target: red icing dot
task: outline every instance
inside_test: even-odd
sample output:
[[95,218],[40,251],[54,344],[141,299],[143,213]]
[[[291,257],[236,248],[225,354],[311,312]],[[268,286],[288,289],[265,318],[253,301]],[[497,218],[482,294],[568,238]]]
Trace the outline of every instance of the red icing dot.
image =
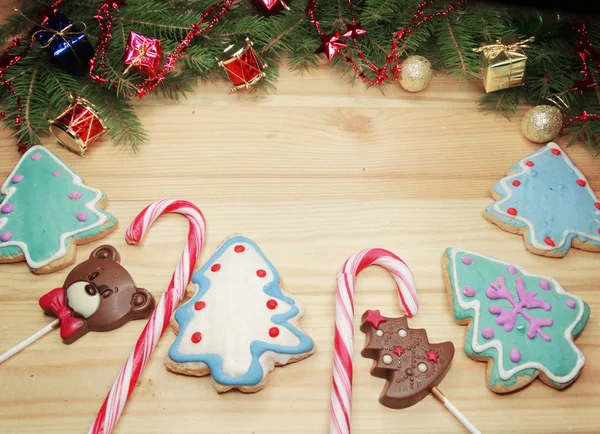
[[511,207],[507,209],[507,213],[510,215],[515,216],[517,215],[517,211],[516,209]]
[[535,165],[534,162],[530,161],[527,161],[525,164],[530,167],[533,167]]
[[273,338],[277,337],[279,334],[279,329],[277,327],[273,327],[269,329],[269,336]]
[[514,180],[512,183],[513,186],[518,187],[521,185],[521,181],[517,180]]
[[596,202],[595,205],[595,206],[599,211],[600,209],[600,202]]
[[199,343],[202,339],[202,335],[200,332],[196,332],[192,335],[191,340],[194,343]]
[[235,246],[234,250],[236,253],[240,253],[245,251],[245,247],[242,245],[239,245]]
[[575,182],[581,187],[585,187],[586,185],[586,181],[581,179],[579,179]]
[[544,241],[548,246],[555,247],[555,243],[554,242],[550,237],[546,237],[544,240]]
[[203,309],[206,305],[207,304],[203,301],[197,301],[194,306],[195,310],[199,311]]
[[556,156],[561,155],[561,151],[558,149],[555,148],[551,150],[552,154],[556,155],[558,155]]
[[261,269],[260,269],[256,271],[257,276],[261,278],[264,278],[266,275],[266,271]]
[[211,267],[211,271],[216,272],[220,270],[221,266],[221,265],[217,263],[217,264],[212,265]]
[[267,301],[266,305],[269,309],[274,310],[278,305],[277,301],[273,299],[271,299]]

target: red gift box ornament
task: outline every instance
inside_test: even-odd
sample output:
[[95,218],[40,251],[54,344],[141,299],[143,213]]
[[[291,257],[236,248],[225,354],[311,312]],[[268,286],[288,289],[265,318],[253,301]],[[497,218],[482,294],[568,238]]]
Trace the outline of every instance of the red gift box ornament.
[[106,129],[104,122],[100,117],[95,107],[88,101],[74,94],[71,94],[71,105],[55,119],[51,123],[49,129],[62,146],[73,152],[83,156],[88,148]]
[[234,92],[239,89],[247,89],[253,86],[265,76],[263,70],[267,65],[254,49],[252,41],[247,38],[244,41],[229,45],[225,48],[221,57],[217,59],[219,65],[224,68],[227,75],[233,86],[231,90]]
[[157,74],[162,58],[162,45],[160,40],[147,37],[133,31],[130,31],[127,44],[125,48],[123,62],[127,67],[124,72],[125,75],[131,68],[135,68],[136,72],[142,75],[149,76],[153,76]]

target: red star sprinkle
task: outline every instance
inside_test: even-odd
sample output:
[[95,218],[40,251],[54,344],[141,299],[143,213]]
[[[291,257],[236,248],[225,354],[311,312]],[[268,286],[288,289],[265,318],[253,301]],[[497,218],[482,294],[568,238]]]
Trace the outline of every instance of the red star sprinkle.
[[398,356],[402,356],[404,353],[404,349],[402,347],[398,346],[394,346],[393,349],[393,353],[397,355]]
[[353,23],[346,23],[346,31],[342,36],[345,38],[355,38],[359,36],[361,36],[367,33],[366,30],[365,30],[361,28],[361,24],[360,22],[357,22]]
[[324,34],[320,35],[322,44],[315,52],[315,53],[319,54],[324,53],[330,61],[340,49],[347,47],[345,43],[340,42],[340,33],[338,30],[336,33],[331,35]]
[[435,363],[438,363],[439,354],[434,350],[430,350],[425,352],[428,361],[431,361]]
[[388,321],[381,315],[381,314],[379,310],[367,310],[367,315],[365,319],[365,323],[368,323],[376,329],[378,329],[381,323]]

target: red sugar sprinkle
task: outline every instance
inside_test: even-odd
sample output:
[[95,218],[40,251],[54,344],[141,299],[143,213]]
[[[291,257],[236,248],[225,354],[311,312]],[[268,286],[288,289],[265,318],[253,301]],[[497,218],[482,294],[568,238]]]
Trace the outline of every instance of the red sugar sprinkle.
[[510,215],[515,216],[517,215],[517,211],[516,209],[511,207],[507,209],[507,213]]
[[202,335],[200,332],[196,332],[192,335],[191,340],[194,343],[199,343],[202,339]]
[[560,154],[561,156],[561,151],[555,148],[554,148],[551,150],[552,154],[559,156]]
[[267,301],[266,305],[269,309],[274,310],[278,305],[277,301],[273,299],[271,299]]
[[555,247],[555,243],[554,242],[550,237],[546,237],[544,240],[544,241],[547,245],[551,247]]
[[217,263],[212,266],[211,267],[211,271],[216,272],[220,270],[221,266],[221,265]]
[[530,161],[527,161],[525,164],[530,167],[533,167],[535,165],[534,162]]
[[273,327],[269,329],[269,336],[273,338],[277,337],[279,334],[279,329],[277,327]]
[[203,309],[206,305],[207,304],[203,301],[199,301],[195,303],[194,308],[195,310],[199,311]]
[[240,253],[245,251],[245,247],[242,245],[239,245],[235,246],[234,250],[236,253]]
[[261,269],[260,269],[256,271],[257,276],[261,278],[264,278],[266,275],[266,271]]
[[518,187],[522,184],[521,183],[519,180],[514,180],[512,183],[513,186]]
[[579,179],[575,182],[581,187],[585,187],[587,183],[586,182],[585,180]]

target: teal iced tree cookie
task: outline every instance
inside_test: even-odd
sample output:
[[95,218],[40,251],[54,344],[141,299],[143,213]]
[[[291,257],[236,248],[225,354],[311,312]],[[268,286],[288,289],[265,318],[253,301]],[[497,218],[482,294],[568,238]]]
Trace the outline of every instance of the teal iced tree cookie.
[[549,277],[534,275],[519,267],[477,253],[456,248],[448,248],[445,253],[443,264],[447,287],[453,305],[455,321],[468,325],[465,342],[465,353],[475,360],[488,362],[487,375],[489,388],[496,393],[510,392],[526,386],[538,376],[545,383],[557,389],[565,388],[576,380],[585,364],[584,354],[572,342],[582,331],[589,318],[589,307],[579,296],[566,292],[557,281]]
[[83,180],[59,158],[42,146],[34,146],[25,153],[0,188],[0,263],[26,261],[32,271],[38,274],[49,273],[66,267],[74,262],[76,250],[75,245],[94,241],[103,237],[115,228],[117,220],[112,216],[100,209],[106,201],[106,196],[101,191],[83,184]]
[[582,172],[578,170],[564,151],[555,142],[549,144],[520,161],[510,168],[507,176],[501,180],[494,186],[492,194],[496,201],[485,210],[484,214],[486,218],[506,231],[523,235],[528,250],[539,255],[558,257],[564,257],[571,246],[587,251],[600,251],[600,203]]

